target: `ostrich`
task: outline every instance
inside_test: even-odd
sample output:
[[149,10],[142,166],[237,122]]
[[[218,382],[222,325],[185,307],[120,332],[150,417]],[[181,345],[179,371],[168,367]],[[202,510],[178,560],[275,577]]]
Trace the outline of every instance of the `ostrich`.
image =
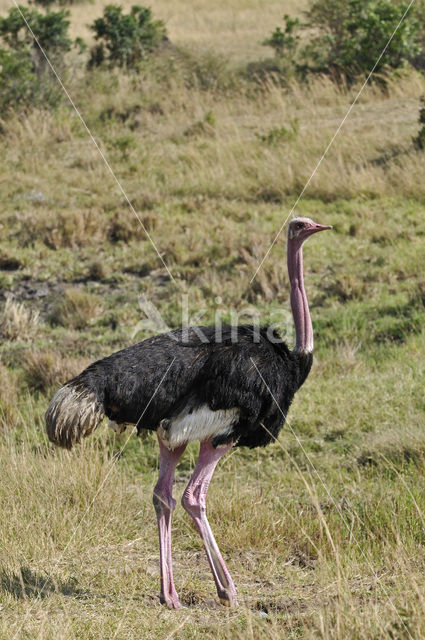
[[303,278],[302,244],[310,235],[332,227],[318,224],[307,218],[297,217],[290,221],[287,238],[287,263],[291,289],[290,297],[296,333],[295,348],[291,351],[272,329],[251,326],[223,327],[218,339],[215,327],[194,327],[176,330],[149,338],[94,363],[66,384],[54,395],[46,412],[46,426],[49,439],[57,445],[69,448],[91,433],[106,416],[121,429],[128,424],[157,432],[160,453],[159,476],[153,495],[159,535],[161,587],[160,601],[170,608],[181,608],[173,579],[171,548],[171,517],[176,505],[172,492],[175,469],[189,441],[200,440],[199,458],[182,498],[182,506],[192,517],[202,539],[221,603],[227,606],[237,606],[236,590],[211,530],[206,513],[206,493],[217,463],[234,446],[256,447],[265,445],[276,438],[281,429],[294,395],[304,382],[312,366],[313,332]]

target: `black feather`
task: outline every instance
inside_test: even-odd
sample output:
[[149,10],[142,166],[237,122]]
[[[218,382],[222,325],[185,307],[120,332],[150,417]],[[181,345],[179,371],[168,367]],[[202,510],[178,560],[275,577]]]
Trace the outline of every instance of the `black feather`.
[[184,407],[190,406],[194,410],[205,403],[212,410],[240,408],[240,418],[225,435],[213,439],[214,446],[237,440],[237,446],[256,447],[266,445],[279,434],[295,393],[306,379],[312,364],[312,354],[302,354],[290,351],[272,329],[245,326],[223,327],[217,336],[215,327],[200,327],[177,330],[150,338],[126,348],[92,364],[68,384],[82,384],[95,394],[104,407],[105,414],[116,422],[137,424],[138,429],[156,430],[161,420],[173,418]]

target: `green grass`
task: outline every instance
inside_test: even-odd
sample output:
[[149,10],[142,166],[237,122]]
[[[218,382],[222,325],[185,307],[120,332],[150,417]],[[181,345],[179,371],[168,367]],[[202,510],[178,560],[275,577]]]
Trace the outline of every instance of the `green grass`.
[[[199,48],[190,59],[160,60],[134,77],[103,72],[69,76],[69,88],[175,280],[171,279],[73,112],[65,105],[55,112],[12,114],[2,122],[0,205],[0,282],[3,296],[0,311],[0,638],[77,639],[120,638],[274,638],[425,638],[424,557],[425,518],[424,425],[425,222],[423,156],[413,145],[424,78],[410,71],[390,80],[386,93],[373,86],[365,91],[295,212],[334,226],[334,232],[313,238],[305,247],[306,282],[315,332],[315,363],[309,379],[297,395],[279,441],[263,450],[233,452],[220,463],[208,494],[211,524],[237,587],[241,608],[229,611],[220,606],[197,533],[181,508],[176,509],[173,526],[176,584],[187,609],[173,613],[160,606],[156,524],[151,498],[157,474],[158,452],[154,437],[114,436],[104,424],[93,437],[71,452],[58,451],[46,442],[43,414],[54,390],[88,363],[158,331],[139,308],[140,295],[156,307],[168,327],[177,327],[184,311],[193,322],[212,322],[219,311],[227,321],[253,308],[264,322],[279,323],[290,344],[293,340],[283,232],[251,286],[250,279],[354,97],[322,77],[305,86],[253,85],[240,72],[240,54],[225,64]],[[176,497],[180,497],[196,460],[197,445],[189,446],[177,471]],[[263,3],[249,2],[249,21]],[[13,295],[13,308],[3,309],[8,295]],[[258,19],[258,43],[265,37]],[[179,44],[185,35],[179,22]]]

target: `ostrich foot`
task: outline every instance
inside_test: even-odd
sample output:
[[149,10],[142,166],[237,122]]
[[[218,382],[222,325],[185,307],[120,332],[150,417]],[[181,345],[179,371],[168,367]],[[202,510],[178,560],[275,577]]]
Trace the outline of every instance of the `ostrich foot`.
[[176,595],[174,596],[169,596],[166,598],[163,596],[160,597],[160,603],[166,606],[168,609],[173,610],[177,610],[185,608],[180,602],[178,596]]
[[229,595],[219,597],[219,600],[222,605],[229,608],[234,608],[238,607],[238,603],[236,599],[237,598],[235,598],[229,594]]

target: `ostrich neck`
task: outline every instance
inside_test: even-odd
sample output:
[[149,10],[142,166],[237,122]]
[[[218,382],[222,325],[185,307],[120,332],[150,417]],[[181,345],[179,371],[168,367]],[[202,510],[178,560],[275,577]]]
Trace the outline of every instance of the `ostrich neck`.
[[294,351],[301,353],[311,353],[313,350],[313,331],[307,298],[304,286],[302,244],[295,239],[288,241],[287,261],[291,290],[290,296],[296,336],[296,341]]

